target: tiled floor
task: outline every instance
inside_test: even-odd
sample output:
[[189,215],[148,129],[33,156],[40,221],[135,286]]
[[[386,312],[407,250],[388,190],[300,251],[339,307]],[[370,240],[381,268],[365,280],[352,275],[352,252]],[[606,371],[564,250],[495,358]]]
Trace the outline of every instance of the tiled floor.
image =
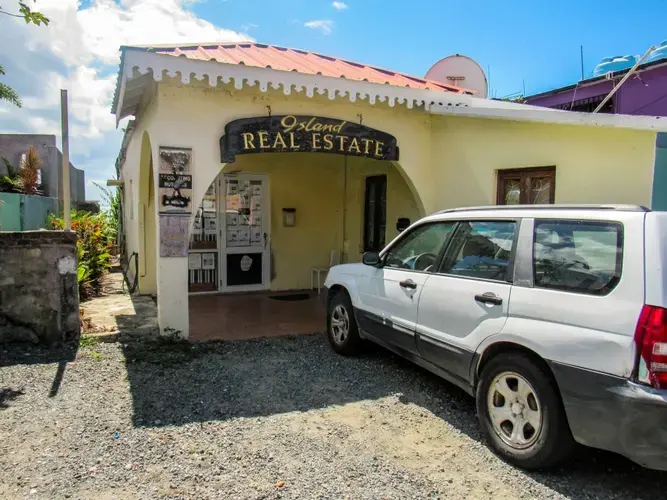
[[189,296],[190,341],[219,340],[231,340],[281,336],[321,332],[325,330],[325,313],[317,295],[312,291],[310,299],[297,301],[286,301],[271,299],[270,296],[281,295],[277,293],[227,294]]

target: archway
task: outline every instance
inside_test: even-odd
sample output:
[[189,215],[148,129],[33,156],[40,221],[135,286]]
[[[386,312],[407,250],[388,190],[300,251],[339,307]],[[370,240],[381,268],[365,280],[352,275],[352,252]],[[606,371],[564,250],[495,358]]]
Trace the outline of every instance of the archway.
[[[282,309],[298,309],[298,305],[284,302],[266,301],[272,295],[306,291],[315,304],[316,279],[311,280],[314,268],[328,268],[331,263],[359,262],[364,251],[386,244],[398,234],[399,219],[413,222],[425,214],[425,187],[430,182],[428,170],[429,149],[415,146],[409,136],[405,142],[407,150],[399,152],[397,139],[389,134],[360,124],[328,118],[310,117],[275,116],[242,119],[229,122],[220,141],[220,163],[198,151],[192,153],[199,161],[194,164],[192,201],[193,213],[189,226],[190,247],[187,260],[159,260],[160,292],[167,299],[159,301],[172,312],[184,298],[190,313],[169,320],[184,331],[185,321],[191,340],[219,338],[220,333],[247,334],[263,323],[262,317],[267,316],[272,329],[299,333],[292,319],[305,317],[306,310],[284,315]],[[384,205],[384,212],[368,225],[366,219],[369,185],[377,180],[374,203]],[[261,203],[264,213],[256,213],[254,196],[262,193],[269,195]],[[367,227],[382,227],[376,238],[366,238]],[[244,213],[236,204],[243,193],[248,194]],[[162,287],[162,275],[170,275],[170,287]],[[311,332],[320,330],[322,322],[319,318]],[[212,335],[202,334],[199,326],[204,326]],[[257,215],[265,222],[256,225]],[[280,305],[278,317],[273,313]],[[264,291],[256,294],[238,293]]]
[[[398,234],[397,223],[399,219],[409,219],[412,223],[424,214],[421,201],[413,197],[413,188],[404,179],[405,174],[391,161],[310,152],[290,153],[267,153],[239,156],[234,163],[225,165],[212,180],[199,208],[191,233],[188,269],[190,339],[199,340],[270,335],[275,331],[288,331],[293,334],[320,331],[323,324],[316,291],[323,283],[326,273],[319,275],[312,270],[329,268],[330,264],[360,262],[364,250],[378,250]],[[275,295],[300,295],[309,294],[308,302],[275,301]],[[369,238],[367,234],[379,225],[378,237]],[[246,192],[248,205],[236,205]],[[368,212],[381,213],[369,222]],[[381,209],[376,212],[368,208],[379,204]],[[251,273],[257,269],[256,281]],[[238,294],[251,291],[264,293]],[[258,213],[264,222],[257,222]]]
[[142,138],[140,158],[138,202],[139,214],[139,293],[146,295],[157,295],[156,270],[157,253],[156,246],[156,212],[155,179],[154,174],[151,143],[148,133],[144,132]]

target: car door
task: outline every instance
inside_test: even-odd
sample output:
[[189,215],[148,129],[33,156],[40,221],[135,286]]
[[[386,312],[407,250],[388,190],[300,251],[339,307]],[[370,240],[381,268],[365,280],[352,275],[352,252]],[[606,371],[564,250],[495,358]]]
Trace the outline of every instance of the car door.
[[511,289],[512,264],[518,225],[517,221],[460,221],[451,237],[437,271],[429,276],[422,290],[418,311],[416,342],[421,356],[458,378],[467,381],[475,349],[484,338],[500,332],[507,320]]
[[423,286],[439,257],[445,241],[454,224],[447,222],[435,222],[416,226],[382,252],[380,264],[363,285],[359,287],[360,306],[358,312],[359,324],[364,331],[380,341],[413,353],[417,352],[415,333],[418,305]]

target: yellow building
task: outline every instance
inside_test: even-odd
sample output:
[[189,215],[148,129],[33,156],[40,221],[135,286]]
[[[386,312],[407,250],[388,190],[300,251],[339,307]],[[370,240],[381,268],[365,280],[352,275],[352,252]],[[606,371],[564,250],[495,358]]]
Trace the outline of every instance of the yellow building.
[[336,262],[358,262],[364,251],[381,249],[408,223],[434,211],[451,207],[505,203],[627,203],[653,206],[656,133],[667,130],[665,118],[571,113],[485,99],[461,88],[305,52],[248,43],[141,48],[124,46],[113,110],[117,120],[134,115],[128,125],[118,161],[123,188],[123,226],[127,254],[137,253],[139,292],[158,296],[158,320],[162,331],[176,331],[186,338],[190,334],[189,299],[190,294],[317,289],[318,270]]

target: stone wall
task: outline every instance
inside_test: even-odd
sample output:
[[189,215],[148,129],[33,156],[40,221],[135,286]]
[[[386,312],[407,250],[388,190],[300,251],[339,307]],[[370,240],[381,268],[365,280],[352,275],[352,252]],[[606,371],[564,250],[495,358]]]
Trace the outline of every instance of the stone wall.
[[56,342],[77,339],[80,334],[79,303],[76,267],[76,233],[61,231],[29,231],[25,232],[0,232],[0,342],[23,341],[38,342],[49,344]]

